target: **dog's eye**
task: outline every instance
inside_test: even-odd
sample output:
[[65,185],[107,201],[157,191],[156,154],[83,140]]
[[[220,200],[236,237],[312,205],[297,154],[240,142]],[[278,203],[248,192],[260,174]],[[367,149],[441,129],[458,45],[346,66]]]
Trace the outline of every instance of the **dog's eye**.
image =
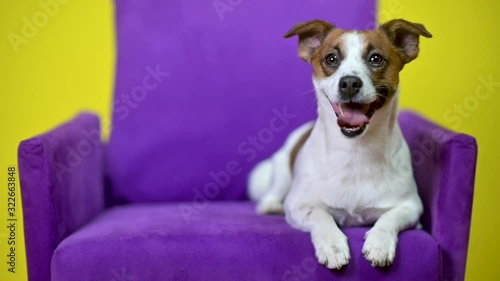
[[377,67],[382,65],[385,61],[383,57],[379,54],[375,54],[377,53],[373,54],[372,54],[369,59],[369,63],[373,66]]
[[340,61],[338,56],[337,55],[332,53],[333,54],[328,54],[325,59],[325,61],[326,65],[330,66],[334,66],[338,65],[339,61]]

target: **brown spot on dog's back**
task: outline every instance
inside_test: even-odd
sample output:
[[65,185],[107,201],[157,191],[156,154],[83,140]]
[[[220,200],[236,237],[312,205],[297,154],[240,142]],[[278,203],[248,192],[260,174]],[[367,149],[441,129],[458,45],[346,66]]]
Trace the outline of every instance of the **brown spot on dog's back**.
[[308,130],[302,135],[293,148],[291,152],[290,158],[290,162],[289,164],[292,171],[293,171],[295,161],[298,154],[300,150],[303,146],[309,137],[312,131],[312,128],[311,128]]

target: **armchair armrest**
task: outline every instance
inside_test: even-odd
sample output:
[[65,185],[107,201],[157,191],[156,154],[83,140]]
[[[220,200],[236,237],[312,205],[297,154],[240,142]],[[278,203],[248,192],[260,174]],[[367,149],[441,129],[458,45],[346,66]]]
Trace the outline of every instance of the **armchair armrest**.
[[62,240],[93,218],[104,209],[103,171],[99,120],[97,116],[87,113],[83,113],[66,123],[44,134],[21,142],[18,151],[18,161],[23,208],[28,274],[30,281],[43,281],[50,280],[50,265],[53,252]]
[[473,198],[477,151],[477,144],[473,137],[463,134],[454,133],[426,120],[418,115],[409,111],[401,113],[399,119],[402,130],[411,152],[413,168],[419,190],[424,206],[424,213],[421,220],[423,226],[439,243],[442,253],[442,280],[464,280],[468,246]]

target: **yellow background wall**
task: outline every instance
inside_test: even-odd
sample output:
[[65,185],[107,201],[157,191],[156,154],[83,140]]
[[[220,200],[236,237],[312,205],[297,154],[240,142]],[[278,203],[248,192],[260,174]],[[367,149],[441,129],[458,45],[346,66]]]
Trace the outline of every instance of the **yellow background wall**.
[[[93,0],[24,0],[20,1],[0,1],[0,91],[0,173],[0,280],[11,281],[27,281],[21,221],[18,221],[17,234],[17,263],[15,275],[7,272],[6,258],[7,252],[7,234],[5,225],[7,214],[7,166],[17,166],[17,146],[20,140],[26,139],[51,128],[70,118],[80,110],[89,109],[96,111],[105,119],[109,118],[114,68],[114,14],[111,1]],[[22,218],[20,207],[21,196],[17,187],[16,214],[18,219]],[[12,37],[18,39],[13,42],[22,42],[19,46],[11,44]],[[35,28],[29,28],[31,22]],[[39,3],[52,3],[46,5]]]
[[[446,127],[475,136],[479,146],[479,159],[477,169],[471,236],[466,277],[468,281],[497,280],[500,276],[500,243],[497,242],[500,229],[500,171],[498,162],[500,154],[500,111],[498,107],[500,100],[500,24],[499,18],[500,2],[493,0],[460,1],[446,0],[381,0],[379,8],[379,21],[383,22],[395,18],[404,18],[411,21],[423,23],[433,35],[432,39],[421,38],[421,50],[420,57],[405,68],[401,76],[401,102],[403,107],[415,109]],[[492,87],[484,87],[483,80],[493,80]]]
[[[495,231],[499,231],[500,219],[498,207],[500,180],[494,173],[498,170],[499,134],[494,131],[499,128],[500,118],[496,107],[499,102],[500,78],[500,35],[496,28],[500,22],[494,18],[500,9],[500,2],[483,0],[463,2],[447,0],[442,1],[420,0],[381,0],[379,11],[380,22],[400,17],[413,21],[424,23],[435,37],[421,41],[421,56],[405,68],[402,74],[402,106],[416,109],[444,126],[473,135],[478,139],[480,151],[467,275],[467,280],[495,280],[500,274],[500,260],[497,256],[500,250]],[[99,113],[106,123],[109,118],[114,66],[114,43],[113,8],[110,1],[43,0],[39,1],[0,1],[0,75],[2,104],[0,108],[0,186],[7,184],[7,166],[17,166],[16,152],[18,141],[50,129],[83,109],[90,109]],[[5,262],[7,237],[4,227],[0,228],[0,280],[26,281],[23,237],[19,220],[17,236],[17,275],[8,274]],[[3,225],[7,216],[5,191],[2,186],[0,193],[0,221]],[[19,188],[17,198],[17,218],[21,218]],[[484,80],[493,80],[490,87],[484,87]],[[52,8],[43,7],[40,3],[52,3]],[[18,40],[19,45],[12,44],[10,40]],[[27,28],[30,22],[34,25],[34,29]]]

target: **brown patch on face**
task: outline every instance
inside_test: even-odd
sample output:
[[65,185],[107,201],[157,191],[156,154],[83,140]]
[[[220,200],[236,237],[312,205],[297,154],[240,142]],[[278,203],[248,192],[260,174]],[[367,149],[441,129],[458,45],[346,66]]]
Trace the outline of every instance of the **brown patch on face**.
[[309,137],[312,131],[312,128],[310,129],[304,133],[298,141],[293,148],[291,152],[289,165],[290,165],[291,170],[293,171],[295,161],[298,154],[298,153],[305,143],[306,141]]
[[325,64],[325,60],[326,56],[330,54],[334,54],[338,56],[341,61],[346,53],[344,43],[342,39],[342,35],[347,31],[340,29],[334,29],[328,34],[319,48],[312,58],[310,62],[313,67],[313,75],[317,78],[322,78],[330,76],[335,73],[338,68],[330,67]]
[[[364,54],[367,67],[371,74],[372,82],[378,93],[390,98],[395,92],[399,83],[399,73],[403,68],[405,64],[387,36],[381,29],[375,29],[377,30],[363,31],[362,33],[365,38],[365,47]],[[370,56],[380,55],[384,60],[383,64],[379,66],[373,66],[370,62]]]

